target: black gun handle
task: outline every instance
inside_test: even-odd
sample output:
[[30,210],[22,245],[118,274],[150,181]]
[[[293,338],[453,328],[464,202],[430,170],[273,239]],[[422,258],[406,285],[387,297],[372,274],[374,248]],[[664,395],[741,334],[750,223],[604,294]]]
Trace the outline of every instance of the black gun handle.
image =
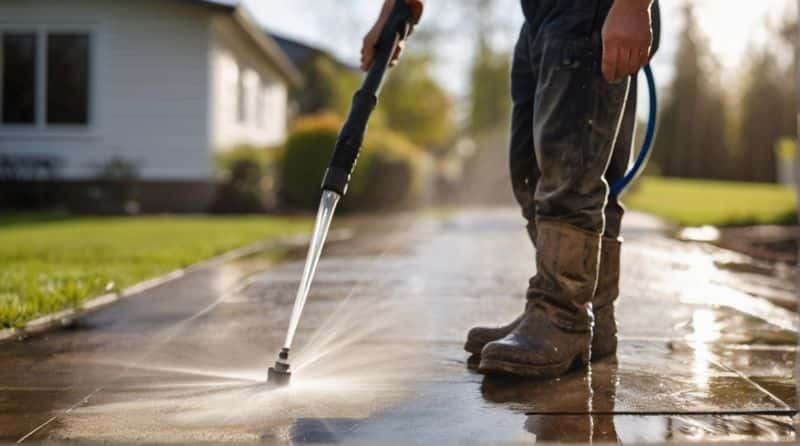
[[360,151],[369,118],[377,103],[377,97],[388,66],[399,42],[407,37],[412,25],[419,17],[416,10],[411,7],[417,2],[406,0],[396,0],[394,7],[384,26],[377,44],[374,60],[362,83],[361,87],[354,95],[350,111],[337,139],[331,160],[323,180],[322,189],[336,191],[339,195],[344,195]]

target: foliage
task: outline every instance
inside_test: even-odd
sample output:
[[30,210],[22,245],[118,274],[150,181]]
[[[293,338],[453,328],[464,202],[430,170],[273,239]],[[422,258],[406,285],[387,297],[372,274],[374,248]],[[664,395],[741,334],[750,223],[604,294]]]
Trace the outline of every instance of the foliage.
[[368,134],[365,143],[365,154],[368,166],[364,169],[360,203],[353,202],[354,208],[374,210],[388,210],[416,206],[420,204],[426,192],[426,181],[429,175],[426,156],[419,147],[409,141],[405,137],[387,130],[378,130]]
[[623,197],[623,201],[631,207],[658,215],[678,224],[687,226],[708,225],[727,226],[731,225],[796,223],[796,197],[792,188],[780,185],[741,182],[692,180],[646,177],[639,180],[636,189]]
[[390,71],[379,100],[378,107],[384,114],[386,126],[394,131],[404,134],[414,143],[440,153],[449,149],[455,133],[452,115],[453,103],[449,95],[433,78],[430,73],[430,59],[423,55],[408,54],[404,56],[401,62]]
[[653,163],[657,165],[657,171],[666,176],[774,182],[777,174],[775,153],[773,148],[780,139],[796,133],[795,100],[797,93],[793,64],[782,63],[791,55],[793,38],[797,28],[794,17],[784,23],[763,46],[750,46],[745,67],[737,76],[740,88],[722,88],[722,70],[713,55],[705,36],[701,33],[690,3],[684,5],[684,22],[674,59],[675,74],[668,89],[664,105],[660,109],[659,128],[653,154]]
[[140,175],[139,170],[139,163],[119,156],[113,156],[106,162],[96,166],[96,178],[100,180],[111,181],[129,181],[138,179]]
[[[386,130],[369,130],[347,193],[347,199],[342,204],[343,209],[375,210],[401,207],[413,204],[419,198],[420,190],[418,186],[423,173],[425,156],[420,149],[400,136]],[[330,112],[298,120],[288,138],[280,165],[280,178],[279,196],[283,206],[294,209],[314,210],[318,202],[320,182],[327,166],[341,125],[341,119]]]
[[278,193],[281,206],[293,209],[313,209],[319,201],[319,186],[336,140],[341,121],[335,114],[325,113],[311,117],[301,118],[295,124],[286,141],[283,156],[279,163],[279,180]]
[[[430,59],[421,53],[403,55],[402,62],[388,72],[386,83],[382,89],[378,105],[370,120],[371,128],[386,128],[402,133],[416,144],[435,152],[447,150],[455,132],[452,114],[453,105],[450,96],[437,82],[430,73]],[[299,113],[303,116],[331,111],[344,117],[349,111],[353,94],[360,86],[361,74],[352,68],[342,65],[329,56],[321,52],[308,59],[301,67],[307,85],[302,89],[292,93],[299,107]]]
[[119,290],[141,281],[222,253],[258,240],[303,232],[309,229],[309,220],[300,218],[254,217],[79,217],[44,215],[39,218],[30,214],[20,218],[12,215],[0,218],[0,297],[0,327],[19,326],[36,317],[78,305],[88,299],[108,291]]
[[783,159],[789,161],[794,160],[797,155],[797,141],[792,138],[781,138],[776,145],[775,150],[778,158]]
[[300,68],[305,80],[305,84],[303,88],[292,92],[293,99],[297,102],[300,114],[303,115],[321,112],[325,110],[333,110],[339,113],[346,113],[353,93],[358,88],[360,77],[358,72],[341,64],[326,54],[319,52],[307,60]]
[[229,149],[215,153],[215,165],[217,177],[224,181],[229,180],[233,172],[235,165],[244,160],[254,162],[260,170],[262,175],[266,176],[274,174],[275,170],[275,164],[280,157],[281,147],[259,147],[248,144],[240,144]]
[[683,8],[684,21],[674,59],[675,73],[667,92],[663,107],[659,111],[659,131],[655,142],[652,160],[663,175],[672,176],[714,178],[728,177],[731,155],[726,126],[729,118],[727,103],[719,84],[721,71],[711,52],[707,39],[700,31],[691,5],[687,3]]
[[91,209],[104,214],[135,214],[139,212],[138,184],[140,177],[140,163],[120,156],[113,156],[108,160],[95,166],[95,181],[88,199],[79,203],[70,204],[73,210],[79,212]]
[[740,167],[737,178],[753,181],[775,181],[777,174],[777,163],[776,154],[773,148],[782,138],[796,134],[796,119],[795,100],[797,92],[792,68],[781,66],[778,53],[771,45],[750,50],[748,66],[744,73],[742,93],[740,100],[741,106],[741,113],[737,128],[737,142],[739,146],[736,155]]
[[507,129],[509,120],[510,102],[510,54],[503,52],[498,52],[492,49],[484,35],[478,38],[476,54],[470,74],[471,88],[470,96],[468,130],[470,134],[474,135],[495,130],[500,128]]
[[274,188],[275,164],[281,150],[277,148],[259,148],[249,145],[241,145],[220,153],[216,157],[216,164],[219,177],[223,180],[211,211],[222,213],[241,213],[260,212],[270,207],[274,201]]

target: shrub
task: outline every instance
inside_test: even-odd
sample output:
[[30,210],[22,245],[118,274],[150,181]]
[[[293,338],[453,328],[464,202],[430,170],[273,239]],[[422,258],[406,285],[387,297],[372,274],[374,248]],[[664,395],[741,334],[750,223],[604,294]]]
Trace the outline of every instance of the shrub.
[[418,205],[422,200],[425,190],[424,180],[428,178],[427,165],[427,156],[416,146],[403,137],[385,130],[380,130],[368,134],[365,144],[364,155],[369,161],[363,172],[366,185],[357,198],[352,200],[353,204],[359,208],[374,210],[385,210],[412,207]]
[[[424,171],[426,156],[421,150],[401,136],[382,130],[369,130],[347,193],[347,199],[341,203],[343,210],[376,210],[395,209],[417,204],[423,190],[421,181]],[[300,119],[293,128],[287,141],[279,167],[279,196],[282,205],[292,209],[314,210],[318,204],[321,181],[343,120],[329,112]]]
[[217,177],[224,181],[230,180],[233,171],[236,164],[244,160],[253,162],[257,165],[262,176],[273,176],[276,172],[276,162],[280,157],[281,147],[259,147],[247,144],[241,144],[220,152],[215,155],[215,164]]
[[72,206],[73,210],[78,212],[89,211],[114,214],[134,214],[139,213],[140,209],[139,197],[140,163],[122,157],[114,156],[107,161],[95,166],[95,180],[89,191],[88,200],[76,206]]
[[312,209],[317,205],[319,198],[319,188],[324,171],[329,161],[332,148],[334,146],[341,121],[336,115],[326,114],[299,119],[295,124],[289,135],[285,145],[283,156],[279,163],[279,183],[278,192],[281,205],[293,209]]
[[240,145],[216,155],[216,162],[217,176],[222,182],[212,208],[212,212],[227,213],[239,213],[260,212],[275,206],[275,183],[274,178],[276,173],[275,164],[280,155],[280,148],[259,148],[248,145]]

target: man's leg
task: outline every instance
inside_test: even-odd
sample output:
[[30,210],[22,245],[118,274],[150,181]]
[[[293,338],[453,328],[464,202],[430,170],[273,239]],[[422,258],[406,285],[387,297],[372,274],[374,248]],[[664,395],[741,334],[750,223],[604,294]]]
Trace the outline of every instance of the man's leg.
[[[600,271],[597,288],[593,300],[593,309],[595,316],[592,349],[592,359],[614,354],[617,348],[617,329],[614,304],[619,295],[619,286],[621,266],[620,259],[622,241],[621,232],[621,224],[624,213],[624,207],[616,196],[610,196],[605,211],[606,225],[602,243]],[[637,78],[633,76],[620,130],[617,139],[611,161],[605,176],[608,183],[613,184],[622,178],[628,169],[632,153],[636,124]],[[660,13],[658,0],[656,0],[651,9],[653,33],[653,43],[650,56],[654,55],[658,48],[660,37]]]
[[[540,173],[536,162],[533,141],[533,120],[534,98],[537,72],[531,63],[529,42],[530,38],[530,26],[526,23],[522,28],[514,53],[511,76],[512,115],[509,154],[510,175],[513,193],[521,208],[522,214],[527,223],[527,232],[535,246],[535,205],[534,201],[535,187]],[[474,355],[479,356],[484,346],[489,342],[506,337],[522,318],[522,315],[504,326],[476,326],[469,331],[464,349]]]
[[[592,358],[599,358],[615,353],[617,346],[617,329],[614,311],[614,303],[619,295],[621,240],[621,224],[625,209],[617,196],[610,195],[605,210],[606,221],[601,250],[601,258],[597,288],[592,301],[595,318],[592,347]],[[606,180],[610,186],[623,177],[628,169],[632,153],[636,122],[637,78],[632,78],[622,122],[615,145],[611,161],[605,175]]]
[[[521,103],[513,103],[512,114],[509,162],[512,191],[521,208],[522,215],[526,222],[527,230],[533,244],[535,245],[535,188],[540,174],[536,161],[533,140],[533,98]],[[531,79],[529,88],[533,89],[535,85],[535,80]]]
[[[613,305],[619,294],[621,231],[621,223],[625,210],[618,197],[610,195],[605,210],[605,229],[601,250],[600,268],[596,292],[592,300],[595,323],[592,339],[592,359],[606,356],[615,352],[617,344],[617,331]],[[533,240],[535,236],[535,215],[534,192],[539,173],[534,154],[532,122],[533,100],[525,103],[514,105],[512,113],[512,126],[510,152],[511,177],[514,194],[522,209],[522,215],[526,219],[528,232]],[[629,167],[632,154],[636,120],[637,88],[636,78],[632,78],[624,113],[610,163],[605,175],[607,183],[611,185],[623,177]],[[522,318],[521,314],[510,323],[502,326],[477,326],[469,331],[465,350],[478,356],[486,344],[504,337],[509,334]]]
[[[542,32],[534,44],[543,47],[534,107],[534,144],[540,175],[535,191],[537,264],[537,274],[531,279],[528,294],[529,303],[523,318],[507,337],[484,346],[479,370],[486,372],[502,372],[539,377],[551,377],[565,373],[575,361],[588,362],[593,317],[591,301],[597,284],[601,239],[605,229],[604,209],[609,190],[604,175],[609,163],[625,105],[629,82],[608,85],[600,73],[601,48],[596,14],[579,15],[577,8],[559,17],[555,13],[552,18],[591,21],[591,23],[572,23],[565,33]],[[569,34],[590,28],[591,32],[583,35]]]

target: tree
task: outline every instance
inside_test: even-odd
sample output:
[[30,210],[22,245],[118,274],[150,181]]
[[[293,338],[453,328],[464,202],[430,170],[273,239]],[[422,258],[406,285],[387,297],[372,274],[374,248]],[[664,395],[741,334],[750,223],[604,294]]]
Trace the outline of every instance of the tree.
[[478,39],[474,62],[470,74],[471,91],[469,101],[469,112],[468,131],[473,137],[483,132],[491,132],[501,128],[505,130],[508,128],[510,105],[510,54],[503,52],[496,52],[490,47],[484,35]]
[[674,62],[675,73],[668,91],[665,104],[660,110],[659,133],[655,143],[653,158],[661,173],[666,176],[709,178],[722,178],[727,175],[731,162],[726,127],[727,121],[726,102],[719,86],[719,65],[712,55],[706,38],[700,32],[693,13],[692,4],[686,3],[683,10],[684,21]]
[[394,68],[390,70],[388,78],[382,89],[379,101],[379,108],[384,113],[386,126],[391,129],[407,136],[411,141],[436,153],[442,153],[449,149],[455,134],[454,124],[452,116],[453,102],[448,94],[433,78],[430,73],[430,59],[426,54],[406,54],[400,63]]
[[778,140],[785,135],[785,89],[782,84],[784,80],[774,55],[768,49],[760,49],[751,54],[741,101],[741,118],[737,142],[739,146],[737,153],[741,165],[740,179],[752,181],[771,182],[776,181],[776,154],[774,148]]
[[776,28],[765,45],[751,48],[748,54],[747,68],[742,76],[741,112],[737,135],[739,171],[739,177],[750,181],[773,182],[777,180],[777,159],[776,148],[779,141],[796,133],[795,99],[797,92],[797,86],[794,80],[795,63],[784,63],[785,60],[792,60],[793,42],[796,35],[797,25],[796,18],[792,17]]
[[327,109],[342,114],[347,112],[353,92],[360,83],[360,75],[355,69],[346,66],[337,61],[330,55],[320,50],[313,50],[313,54],[298,67],[302,72],[305,82],[303,88],[292,92],[293,100],[298,104],[298,111],[301,115],[318,113]]

